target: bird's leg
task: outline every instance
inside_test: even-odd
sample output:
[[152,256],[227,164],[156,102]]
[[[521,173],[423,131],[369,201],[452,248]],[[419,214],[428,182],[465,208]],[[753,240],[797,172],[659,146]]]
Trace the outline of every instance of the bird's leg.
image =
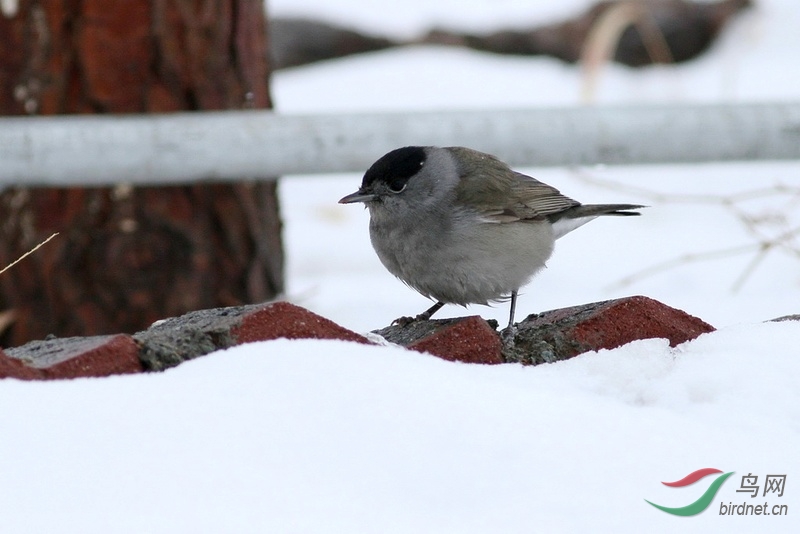
[[505,346],[513,346],[515,337],[518,329],[514,325],[514,319],[516,306],[516,302],[518,291],[514,289],[511,293],[510,312],[509,323],[507,327],[501,331],[500,335]]
[[512,328],[514,324],[515,311],[516,307],[516,303],[518,292],[516,289],[511,292],[511,299],[510,308],[509,323],[507,328]]
[[431,318],[431,316],[444,306],[443,302],[438,301],[426,311],[420,314],[415,317],[401,317],[392,322],[393,325],[406,326],[414,322],[427,320]]
[[444,306],[444,302],[439,301],[429,308],[429,309],[415,317],[415,320],[418,321],[427,320],[431,318],[431,316]]

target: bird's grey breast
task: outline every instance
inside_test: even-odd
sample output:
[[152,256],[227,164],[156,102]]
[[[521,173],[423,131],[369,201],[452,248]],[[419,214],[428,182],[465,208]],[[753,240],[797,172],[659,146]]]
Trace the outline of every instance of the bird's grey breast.
[[415,281],[424,272],[429,270],[441,261],[441,252],[452,235],[452,221],[449,215],[439,210],[421,210],[406,216],[388,217],[378,209],[370,217],[370,236],[373,247],[385,267],[393,274],[412,286],[416,286]]

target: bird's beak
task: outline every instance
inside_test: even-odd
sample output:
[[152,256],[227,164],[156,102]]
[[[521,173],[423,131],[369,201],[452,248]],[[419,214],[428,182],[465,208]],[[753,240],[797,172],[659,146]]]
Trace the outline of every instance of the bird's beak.
[[339,203],[344,204],[362,202],[364,203],[369,202],[376,200],[378,196],[374,194],[370,193],[366,193],[360,190],[346,196],[339,200]]

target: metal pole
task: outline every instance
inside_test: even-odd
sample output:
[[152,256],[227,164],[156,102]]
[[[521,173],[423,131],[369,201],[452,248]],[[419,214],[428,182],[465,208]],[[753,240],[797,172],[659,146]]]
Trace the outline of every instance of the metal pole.
[[262,111],[206,112],[152,115],[110,115],[0,118],[0,187],[11,185],[92,186],[123,182],[164,185],[206,180],[268,179],[280,175],[364,171],[373,161],[391,149],[406,145],[462,145],[493,153],[513,166],[548,166],[616,164],[690,163],[737,160],[800,160],[800,103],[658,106],[356,114],[301,116]]

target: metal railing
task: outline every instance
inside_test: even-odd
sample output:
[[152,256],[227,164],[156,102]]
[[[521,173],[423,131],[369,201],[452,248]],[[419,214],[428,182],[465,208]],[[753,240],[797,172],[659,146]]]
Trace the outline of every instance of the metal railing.
[[800,103],[770,103],[763,104],[597,107],[543,109],[304,115],[288,115],[267,111],[245,111],[134,115],[83,115],[0,118],[0,187],[12,185],[90,186],[120,183],[167,185],[205,180],[271,179],[277,176],[355,171],[360,173],[385,152],[403,145],[462,145],[493,153],[513,166],[548,166],[616,164],[689,163],[736,160],[800,160]]

